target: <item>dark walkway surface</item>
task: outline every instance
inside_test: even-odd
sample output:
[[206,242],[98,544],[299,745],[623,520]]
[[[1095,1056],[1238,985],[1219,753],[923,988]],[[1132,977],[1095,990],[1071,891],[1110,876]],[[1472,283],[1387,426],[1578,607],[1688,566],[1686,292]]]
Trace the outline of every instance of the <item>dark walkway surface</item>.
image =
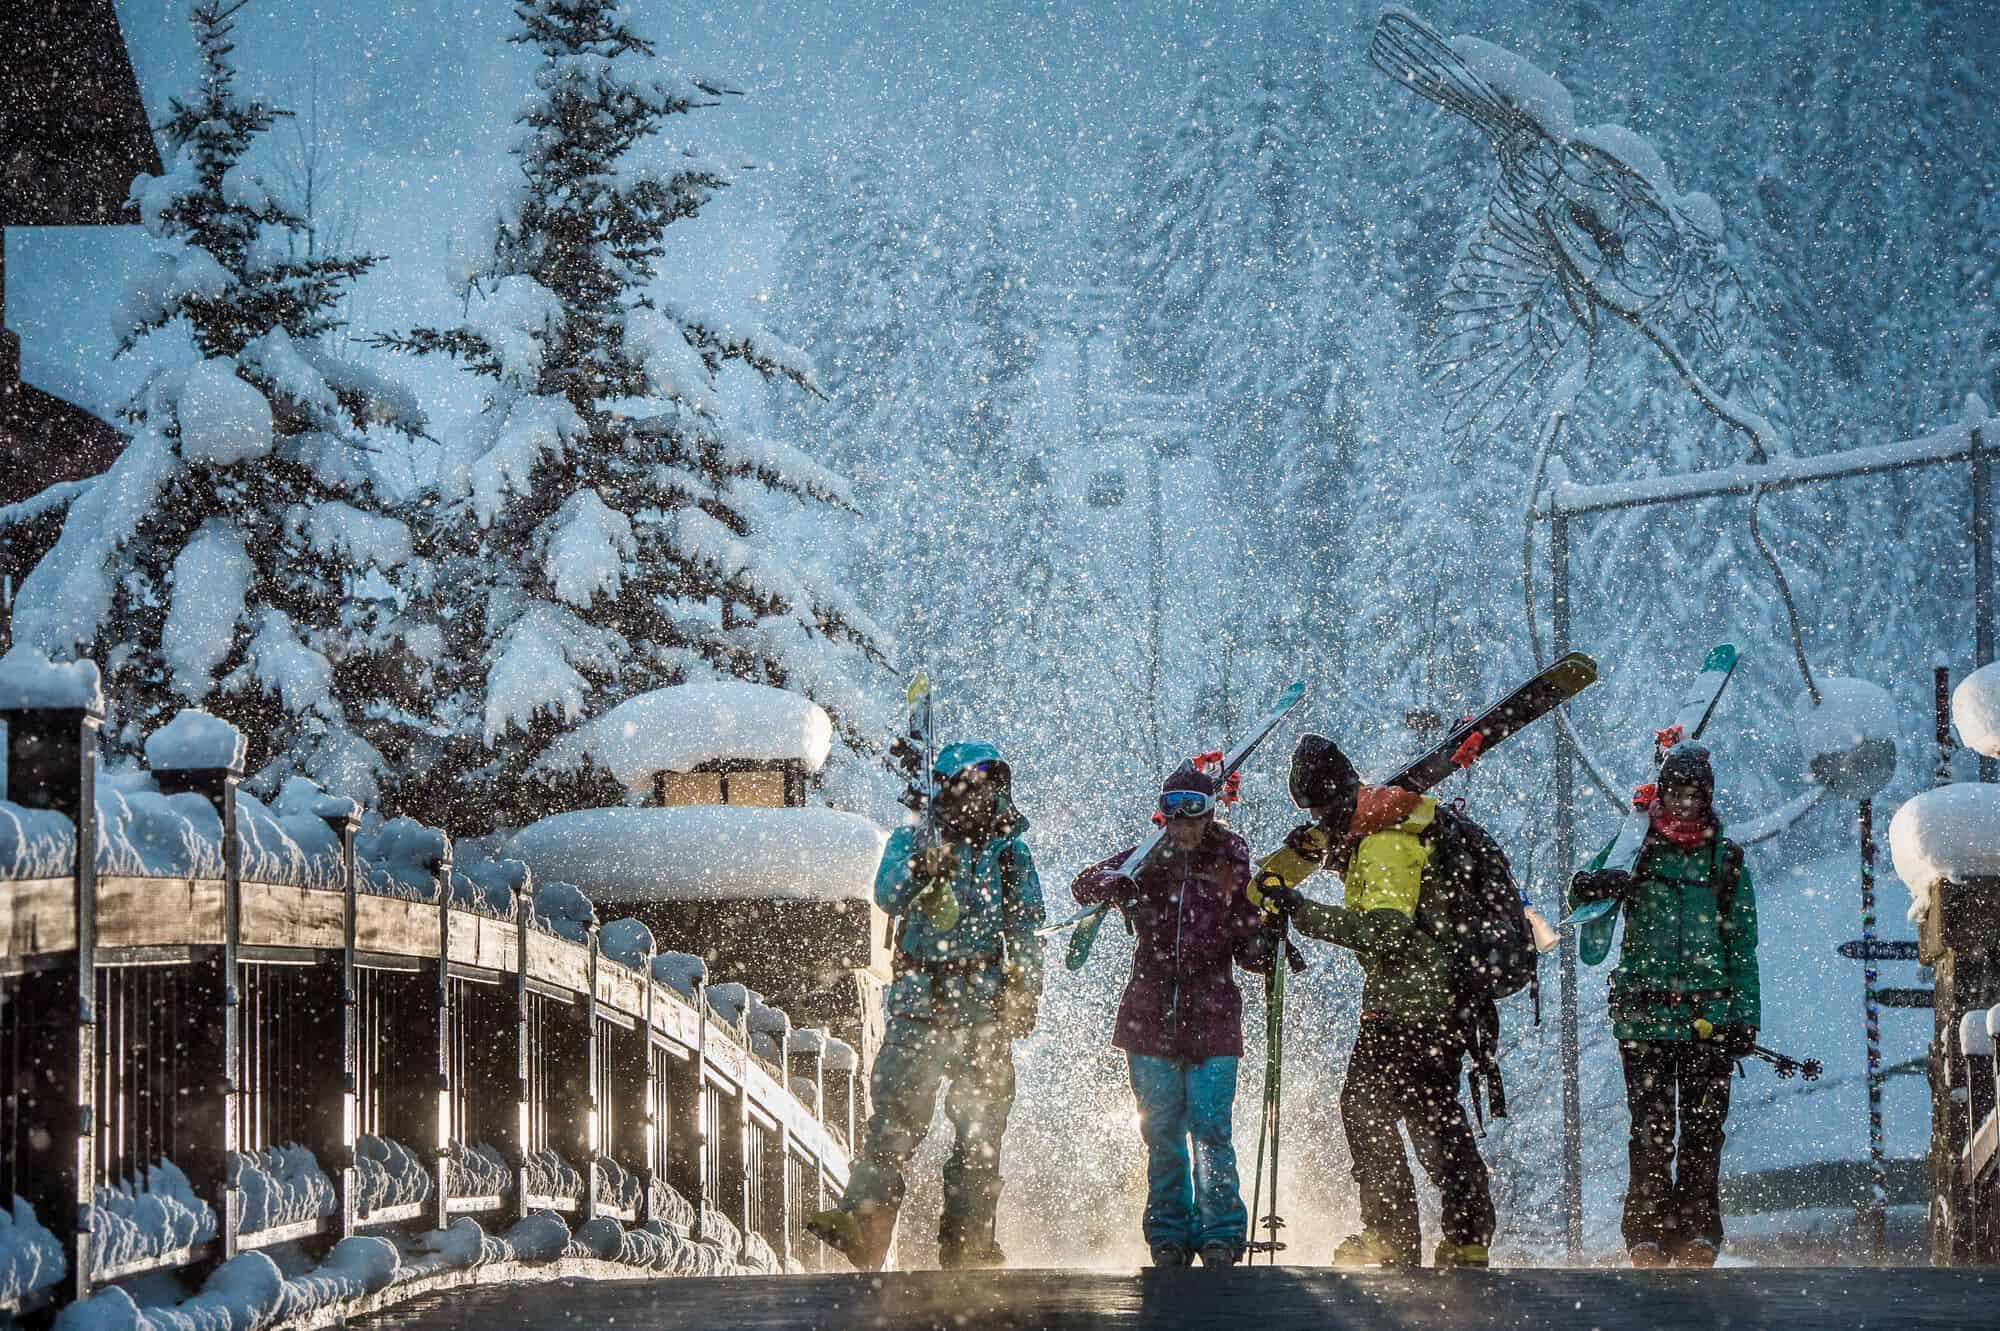
[[631,1328],[635,1331],[760,1331],[781,1328],[867,1328],[876,1331],[1010,1331],[1118,1328],[1267,1331],[1312,1327],[1429,1331],[1533,1331],[1540,1328],[1597,1328],[1603,1331],[1667,1331],[1671,1328],[1799,1328],[1814,1331],[1970,1331],[2000,1327],[2000,1270],[1736,1269],[1704,1273],[1542,1270],[1341,1274],[1322,1269],[1257,1268],[1210,1275],[1200,1270],[1140,1273],[1021,1271],[949,1276],[935,1273],[600,1282],[481,1288],[436,1295],[352,1325],[375,1331],[485,1331]]

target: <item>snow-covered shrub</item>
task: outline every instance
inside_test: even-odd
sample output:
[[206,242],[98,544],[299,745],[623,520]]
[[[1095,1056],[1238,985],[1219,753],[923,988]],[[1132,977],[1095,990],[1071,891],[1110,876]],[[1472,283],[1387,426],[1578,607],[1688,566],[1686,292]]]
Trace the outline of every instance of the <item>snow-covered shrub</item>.
[[[349,794],[372,799],[385,761],[367,735],[381,704],[386,658],[395,648],[394,603],[356,594],[367,576],[402,575],[411,543],[380,537],[403,524],[378,499],[364,460],[378,428],[418,434],[424,423],[408,395],[368,369],[345,362],[324,339],[340,325],[348,286],[377,263],[371,255],[285,255],[273,240],[309,227],[260,184],[250,163],[281,112],[241,94],[230,60],[232,9],[205,1],[192,9],[201,72],[186,97],[173,99],[163,125],[166,173],[136,179],[131,193],[155,250],[123,301],[120,353],[139,361],[138,385],[124,411],[132,435],[121,455],[68,509],[58,542],[21,584],[12,622],[16,640],[41,654],[98,659],[116,706],[106,732],[129,750],[185,706],[198,705],[243,729],[254,789],[267,794],[296,772]],[[332,508],[364,515],[378,536],[369,546],[327,544],[310,516]]]
[[564,732],[657,687],[732,676],[782,684],[823,703],[851,747],[865,746],[854,681],[880,660],[876,629],[845,590],[802,557],[773,518],[771,501],[851,509],[848,485],[803,451],[746,436],[720,393],[729,361],[774,384],[812,385],[806,358],[751,318],[701,308],[658,290],[658,254],[732,177],[725,163],[664,137],[670,121],[713,101],[713,84],[660,70],[618,0],[521,0],[519,41],[538,57],[534,86],[517,115],[516,174],[451,246],[451,275],[466,285],[466,317],[455,327],[419,327],[386,343],[417,354],[448,354],[492,385],[480,427],[448,448],[438,477],[437,568],[413,610],[440,630],[441,650],[424,666],[428,687],[402,714],[411,761],[395,804],[470,832],[465,815],[515,827],[548,813],[622,802],[626,789],[601,763],[580,754],[545,764]]
[[588,942],[588,928],[597,922],[595,909],[577,886],[561,882],[546,882],[538,885],[535,896],[535,926],[579,944]]
[[607,959],[636,970],[644,971],[655,954],[656,946],[651,930],[641,921],[630,918],[618,918],[605,924],[600,928],[599,941],[601,954]]
[[705,960],[695,955],[673,951],[657,955],[652,961],[651,970],[654,979],[692,1001],[697,987],[706,985],[708,972]]
[[514,1184],[513,1172],[495,1148],[483,1143],[467,1146],[458,1142],[451,1142],[448,1149],[447,1178],[447,1194],[452,1197],[506,1196],[512,1193]]
[[529,1154],[526,1161],[527,1192],[531,1195],[581,1201],[584,1187],[582,1175],[553,1149],[546,1148]]
[[740,1265],[753,1272],[764,1274],[776,1274],[781,1268],[775,1253],[766,1240],[754,1231],[743,1232],[741,1254],[738,1260]]
[[651,1206],[656,1219],[668,1228],[684,1236],[692,1235],[697,1219],[694,1206],[675,1189],[656,1177],[651,1187]]
[[596,1194],[598,1201],[620,1209],[637,1213],[644,1191],[639,1178],[610,1156],[601,1156],[596,1163]]

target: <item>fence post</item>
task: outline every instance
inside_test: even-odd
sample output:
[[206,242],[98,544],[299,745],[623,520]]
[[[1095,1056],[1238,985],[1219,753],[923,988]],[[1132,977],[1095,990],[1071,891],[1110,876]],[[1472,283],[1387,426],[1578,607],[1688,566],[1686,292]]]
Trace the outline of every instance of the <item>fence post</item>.
[[598,1011],[601,953],[598,923],[594,919],[586,925],[586,940],[588,955],[584,1017],[586,1032],[586,1073],[585,1124],[582,1213],[586,1221],[599,1217],[598,1169],[603,1153],[603,1111],[600,1090],[607,1051],[601,1034]]
[[[236,795],[242,772],[233,762],[230,766],[180,767],[153,765],[153,775],[163,795],[199,794],[217,810],[222,830],[222,946],[214,963],[213,986],[220,1008],[219,1048],[203,1049],[199,1038],[190,1037],[190,1044],[199,1051],[196,1061],[208,1063],[208,1078],[217,1091],[212,1101],[220,1111],[220,1124],[206,1124],[207,1147],[200,1126],[190,1135],[197,1144],[184,1168],[197,1192],[217,1197],[218,1248],[223,1262],[237,1256],[242,1199],[234,1168],[234,1157],[242,1148],[243,1092],[242,976],[240,959],[242,886]],[[198,1125],[207,1108],[198,1092],[192,1115]]]
[[339,1052],[337,1062],[323,1066],[315,1078],[317,1093],[309,1111],[319,1130],[310,1145],[324,1166],[331,1161],[337,1201],[337,1237],[350,1237],[355,1231],[356,1211],[355,1178],[358,1125],[358,1068],[359,1048],[356,961],[358,867],[355,842],[359,826],[358,812],[352,806],[320,814],[323,820],[340,839],[342,874],[342,939],[340,955],[332,964],[338,1001]]
[[[1576,931],[1564,930],[1559,943],[1559,1060],[1561,1065],[1563,1174],[1562,1201],[1566,1250],[1572,1261],[1582,1255],[1582,1184],[1579,1069],[1580,1047],[1577,1004],[1578,964]],[[1558,916],[1573,864],[1574,816],[1574,758],[1565,732],[1559,724],[1551,730],[1555,749],[1554,870]],[[1558,658],[1570,651],[1570,533],[1568,516],[1552,509],[1550,522],[1551,600],[1551,653]]]
[[3,1017],[22,1032],[27,1048],[51,1050],[51,1057],[32,1061],[20,1085],[0,1088],[0,1097],[10,1100],[23,1134],[20,1140],[0,1140],[0,1196],[21,1195],[62,1246],[68,1274],[57,1292],[73,1300],[87,1297],[91,1287],[93,1207],[96,1180],[97,1078],[100,1057],[96,994],[96,882],[98,834],[94,795],[96,752],[102,712],[96,707],[32,707],[0,710],[6,725],[6,800],[23,807],[72,816],[76,839],[70,869],[74,949],[67,967],[21,976],[19,996]]
[[[1970,460],[1975,624],[1975,669],[1990,664],[1995,656],[1993,529],[1991,490],[1991,465],[1984,447],[1982,427],[1975,425],[1971,431],[1971,456]],[[1988,784],[2000,779],[2000,760],[1981,755],[1978,760],[1979,780]]]
[[450,953],[453,846],[449,836],[440,832],[441,845],[437,861],[432,870],[437,887],[438,952],[435,995],[436,1073],[437,1115],[433,1171],[435,1205],[432,1218],[436,1229],[443,1230],[449,1226],[450,1146],[454,1136],[453,1034],[454,1030]]
[[529,943],[534,897],[531,881],[516,889],[517,938],[514,995],[515,1036],[515,1086],[516,1112],[512,1139],[506,1143],[506,1160],[514,1175],[513,1219],[519,1220],[527,1215],[527,1160],[531,1147],[531,1090],[529,1076],[531,1041],[529,973]]

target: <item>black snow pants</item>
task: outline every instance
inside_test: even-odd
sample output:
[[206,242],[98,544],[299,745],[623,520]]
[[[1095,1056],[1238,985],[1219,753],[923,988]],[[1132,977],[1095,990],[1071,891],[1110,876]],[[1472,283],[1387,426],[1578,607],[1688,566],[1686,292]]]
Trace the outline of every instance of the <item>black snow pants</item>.
[[1719,1247],[1723,1236],[1718,1193],[1718,1181],[1730,1092],[1731,1063],[1724,1047],[1716,1042],[1676,1041],[1620,1041],[1630,1114],[1629,1181],[1623,1215],[1623,1236],[1628,1247],[1655,1242],[1670,1252],[1680,1243],[1699,1238]]
[[1489,1244],[1496,1226],[1487,1171],[1458,1096],[1463,1047],[1440,1027],[1406,1023],[1385,1015],[1364,1014],[1349,1062],[1341,1098],[1342,1119],[1350,1149],[1363,1227],[1393,1247],[1399,1259],[1413,1265],[1420,1262],[1421,1242],[1417,1194],[1397,1124],[1404,1124],[1422,1167],[1441,1195],[1444,1239],[1453,1244]]

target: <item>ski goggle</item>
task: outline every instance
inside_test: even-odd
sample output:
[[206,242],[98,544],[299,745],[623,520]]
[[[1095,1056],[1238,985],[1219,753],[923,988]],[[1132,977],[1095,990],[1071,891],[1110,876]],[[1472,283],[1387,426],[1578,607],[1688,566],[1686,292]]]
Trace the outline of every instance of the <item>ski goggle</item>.
[[1187,790],[1176,790],[1162,793],[1159,800],[1160,811],[1169,818],[1189,818],[1203,815],[1214,809],[1215,801],[1213,796],[1199,791]]
[[938,774],[934,774],[936,780],[943,786],[965,786],[977,781],[989,780],[1002,765],[994,760],[986,760],[960,769],[948,777]]

